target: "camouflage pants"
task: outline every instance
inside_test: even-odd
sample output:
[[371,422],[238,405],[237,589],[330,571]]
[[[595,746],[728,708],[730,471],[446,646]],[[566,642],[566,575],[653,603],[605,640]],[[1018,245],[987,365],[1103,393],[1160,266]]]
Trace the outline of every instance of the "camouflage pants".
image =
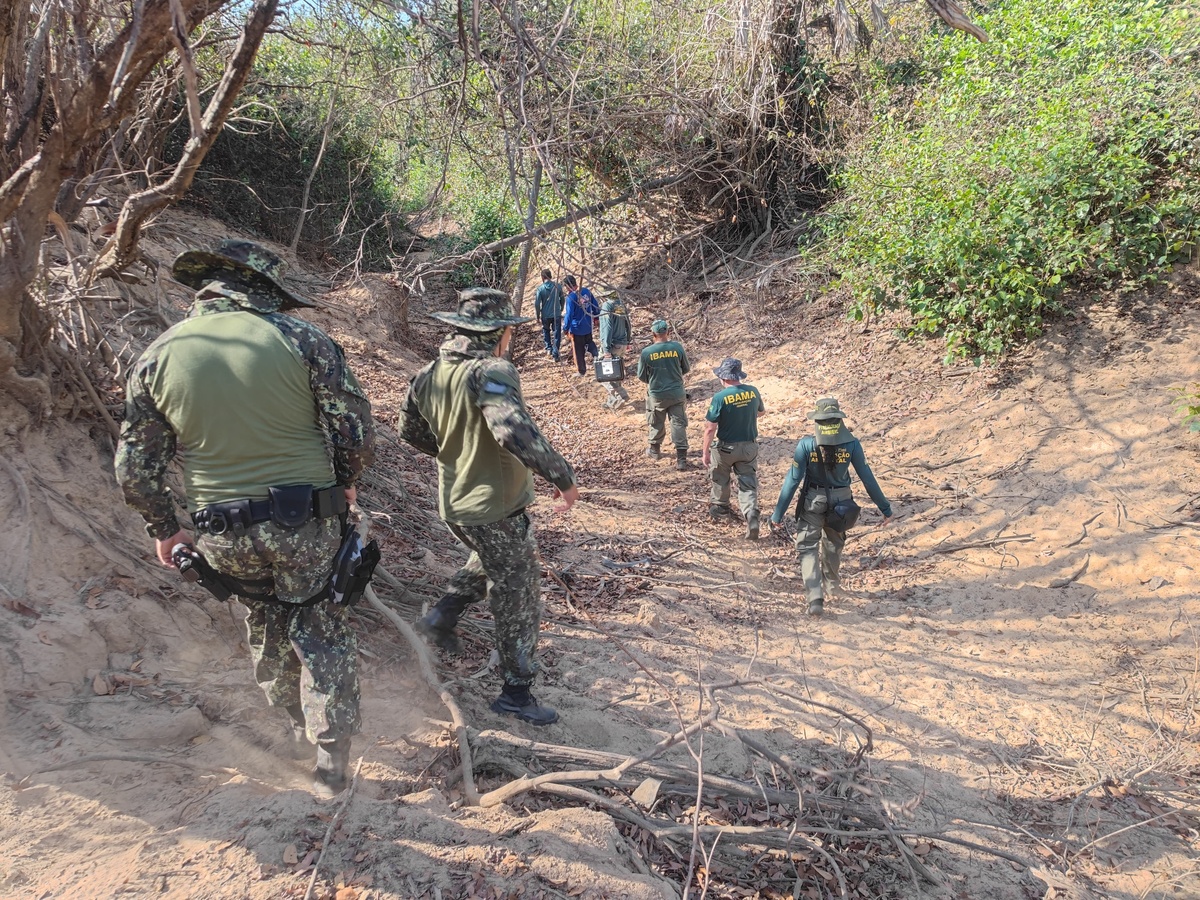
[[[623,386],[621,382],[618,381],[614,382],[605,382],[604,386],[608,394],[608,397],[605,404],[608,407],[614,407],[617,401],[626,401],[630,398],[628,392]],[[610,356],[615,359],[624,359],[629,345],[617,345],[610,348]]]
[[[847,534],[827,527],[825,521],[829,501],[823,490],[809,492],[803,499],[796,520],[795,547],[808,600],[823,599],[825,594],[825,585],[838,585],[840,562]],[[833,502],[851,496],[850,488],[831,490]]]
[[748,523],[759,521],[757,465],[759,447],[756,441],[724,443],[715,440],[710,451],[711,504],[725,506],[729,504],[731,489],[731,474],[737,477],[739,506]]
[[677,452],[685,452],[688,448],[686,403],[682,400],[663,406],[648,396],[647,401],[647,410],[648,440],[651,447],[661,447],[665,432],[666,420],[670,421],[671,440]]
[[244,536],[201,535],[197,546],[218,572],[247,581],[273,579],[279,603],[247,600],[246,629],[257,681],[271,706],[303,708],[308,738],[315,742],[327,742],[357,734],[360,725],[356,635],[347,622],[347,609],[324,601],[308,607],[283,605],[302,602],[325,588],[341,537],[341,522],[337,517],[311,521],[298,529],[284,528],[269,522],[250,527]]
[[507,682],[516,686],[532,685],[539,667],[536,655],[541,616],[540,572],[535,535],[528,515],[523,512],[498,522],[481,525],[461,525],[447,522],[447,527],[471,552],[467,562],[452,578],[445,595],[437,606],[457,621],[468,604],[488,599],[495,623],[495,638],[502,672]]

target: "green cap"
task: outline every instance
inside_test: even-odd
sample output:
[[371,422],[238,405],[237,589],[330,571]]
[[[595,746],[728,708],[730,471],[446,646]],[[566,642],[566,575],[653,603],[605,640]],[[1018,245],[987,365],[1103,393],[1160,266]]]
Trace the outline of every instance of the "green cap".
[[269,296],[279,297],[279,303],[264,311],[270,312],[297,307],[311,308],[317,305],[293,293],[283,286],[282,279],[286,264],[279,255],[259,244],[243,240],[224,240],[213,251],[197,250],[186,251],[177,258],[172,267],[172,276],[181,283],[194,289],[199,289],[209,282],[231,277],[251,288],[257,288]]
[[436,312],[431,314],[432,317],[450,324],[461,330],[482,333],[494,331],[507,326],[530,322],[532,318],[515,316],[508,295],[500,290],[478,287],[473,287],[460,292],[457,312]]
[[656,334],[668,332],[669,324],[664,320],[658,319],[651,326],[651,332]]

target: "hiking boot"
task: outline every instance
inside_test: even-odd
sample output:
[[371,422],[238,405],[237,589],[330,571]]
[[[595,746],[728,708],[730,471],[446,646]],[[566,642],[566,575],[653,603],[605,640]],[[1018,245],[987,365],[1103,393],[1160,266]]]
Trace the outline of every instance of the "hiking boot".
[[661,458],[661,451],[659,446],[655,445],[650,445],[646,451],[646,455],[651,458],[657,460]]
[[510,715],[536,726],[545,726],[557,722],[559,717],[557,711],[551,707],[540,704],[527,688],[521,689],[506,685],[505,690],[489,705],[492,711],[502,715]]
[[807,612],[809,616],[818,617],[822,616],[824,611],[823,598],[817,598],[809,601]]
[[683,471],[690,469],[690,464],[686,456],[686,450],[684,451],[677,451],[676,470]]
[[455,629],[455,622],[451,621],[450,616],[441,609],[434,607],[424,616],[414,623],[414,629],[423,635],[444,651],[453,655],[459,655],[462,651],[461,643]]
[[732,515],[729,505],[713,503],[709,507],[709,514],[712,519],[721,519]]
[[758,520],[752,520],[747,523],[746,539],[753,541],[758,541],[760,536],[760,525]]
[[316,765],[314,769],[313,788],[316,795],[328,798],[340,793],[347,785],[347,779],[350,744],[350,738],[343,738],[330,742],[322,742],[318,744]]
[[311,758],[317,747],[307,738],[305,717],[301,705],[286,706],[286,711],[291,719],[291,735],[290,754],[293,759],[302,760]]

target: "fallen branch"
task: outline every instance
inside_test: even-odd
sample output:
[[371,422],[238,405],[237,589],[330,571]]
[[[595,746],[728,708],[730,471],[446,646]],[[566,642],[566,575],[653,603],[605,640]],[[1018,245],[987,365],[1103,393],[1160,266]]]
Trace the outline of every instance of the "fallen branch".
[[1103,511],[1096,513],[1082,524],[1081,529],[1081,534],[1074,540],[1064,545],[1064,548],[1070,548],[1075,546],[1082,542],[1088,535],[1087,529],[1089,525],[1102,515]]
[[618,781],[630,768],[654,758],[715,722],[718,714],[714,711],[662,740],[639,755],[627,757],[614,767],[604,770],[595,769],[554,772],[513,781],[479,797],[479,805],[486,808],[498,805],[531,790],[539,789],[548,784],[560,784],[595,780]]
[[314,888],[321,864],[331,842],[332,837],[349,804],[358,781],[363,761],[360,755],[352,780],[338,809],[329,824],[322,840],[321,851],[314,863],[311,877],[303,900],[311,900],[314,896]]
[[1053,579],[1049,582],[1048,587],[1053,588],[1064,588],[1068,586],[1081,576],[1087,571],[1090,561],[1090,553],[1085,558],[1081,566],[1070,575]]
[[[468,741],[466,725],[459,706],[447,689],[442,685],[435,672],[424,643],[411,626],[379,599],[372,588],[368,585],[365,595],[369,603],[386,617],[401,632],[416,654],[421,672],[428,684],[440,697],[450,713],[460,753],[463,777],[463,791],[469,805],[479,805],[480,797],[475,784],[470,746]],[[381,565],[376,571],[382,571]]]
[[1016,542],[1029,542],[1034,540],[1032,533],[1001,538],[996,538],[985,541],[972,542],[934,548],[929,552],[941,554],[954,553],[969,549],[988,548],[993,548],[999,545]]

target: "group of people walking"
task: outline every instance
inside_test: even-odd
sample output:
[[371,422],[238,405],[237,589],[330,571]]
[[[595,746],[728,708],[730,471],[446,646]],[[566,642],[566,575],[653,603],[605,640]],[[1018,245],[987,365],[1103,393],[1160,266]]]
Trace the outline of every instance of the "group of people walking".
[[[189,573],[221,599],[236,595],[247,605],[246,629],[256,678],[270,704],[288,712],[296,758],[315,756],[314,789],[329,797],[346,787],[350,740],[360,727],[357,643],[346,613],[369,579],[375,560],[348,520],[359,478],[375,459],[372,407],[336,343],[317,326],[285,313],[314,305],[283,287],[283,261],[268,249],[246,241],[223,241],[214,251],[188,250],[172,266],[175,279],[197,290],[189,315],[154,341],[131,370],[115,469],[127,502],[142,515],[161,562]],[[502,291],[477,287],[461,292],[456,312],[433,314],[452,328],[434,360],[413,378],[397,422],[400,438],[437,461],[439,515],[470,554],[439,600],[416,624],[417,629],[450,653],[458,649],[457,625],[468,605],[489,601],[503,684],[491,710],[540,726],[556,722],[559,714],[533,696],[540,624],[540,563],[528,506],[535,500],[533,472],[553,484],[556,513],[568,511],[579,497],[574,471],[528,415],[517,370],[505,357],[515,326],[524,323]],[[822,565],[804,561],[823,535],[828,538],[823,565],[835,578],[845,532],[831,531],[828,517],[849,494],[849,466],[853,466],[886,518],[892,514],[834,400],[821,400],[816,411],[816,434],[801,440],[771,521],[779,523],[798,488],[797,540],[811,612],[821,612]],[[712,511],[728,511],[731,477],[735,476],[749,537],[758,538],[756,421],[764,405],[735,360],[726,360],[716,371],[724,386],[708,407],[704,455],[713,475]],[[639,356],[637,377],[646,384],[650,455],[659,457],[668,421],[679,467],[687,468],[686,353],[661,319],[652,325],[653,342]],[[621,358],[631,341],[628,312],[618,298],[597,307],[594,296],[569,276],[562,283],[571,291],[562,303],[547,272],[535,307],[548,353],[557,359],[562,312],[599,317],[602,357]],[[179,451],[182,458],[184,498],[193,524],[186,530],[177,518],[166,470]],[[577,367],[592,340],[571,314]],[[609,397],[614,406],[630,399],[618,380]]]

